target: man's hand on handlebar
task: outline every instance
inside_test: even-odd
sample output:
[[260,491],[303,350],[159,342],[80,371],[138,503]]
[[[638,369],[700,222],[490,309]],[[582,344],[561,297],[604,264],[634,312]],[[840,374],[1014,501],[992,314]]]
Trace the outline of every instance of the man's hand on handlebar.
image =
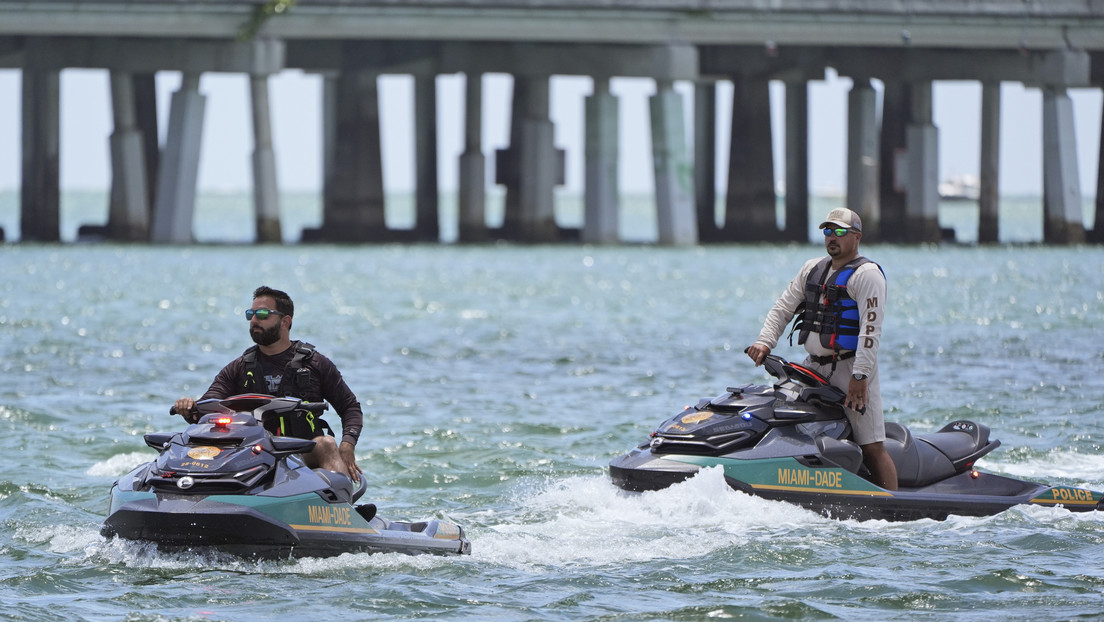
[[771,349],[761,344],[756,343],[748,347],[745,351],[758,368],[766,357],[771,351]]
[[194,399],[185,397],[178,399],[170,410],[170,414],[179,414],[189,423],[194,423],[198,422],[200,415],[196,407],[196,403]]

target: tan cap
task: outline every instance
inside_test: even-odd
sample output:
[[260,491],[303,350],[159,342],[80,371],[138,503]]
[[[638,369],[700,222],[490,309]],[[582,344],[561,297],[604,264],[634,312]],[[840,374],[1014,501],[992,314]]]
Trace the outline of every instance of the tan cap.
[[832,225],[847,228],[851,228],[861,232],[862,230],[862,223],[860,218],[856,213],[849,209],[845,208],[836,208],[829,212],[824,222],[819,225],[822,228]]

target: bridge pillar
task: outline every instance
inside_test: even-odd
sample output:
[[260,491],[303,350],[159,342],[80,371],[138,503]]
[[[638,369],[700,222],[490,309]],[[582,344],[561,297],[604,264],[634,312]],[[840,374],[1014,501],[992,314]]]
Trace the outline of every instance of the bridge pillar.
[[716,82],[700,82],[695,85],[694,109],[694,191],[699,239],[704,242],[716,241],[721,234],[717,222],[716,161]]
[[724,229],[721,237],[727,240],[750,241],[778,241],[782,237],[777,224],[769,87],[767,80],[738,77],[733,79],[733,93],[729,169],[727,185]]
[[1044,242],[1066,244],[1086,242],[1082,211],[1072,102],[1065,87],[1045,87],[1043,91],[1044,233]]
[[880,144],[879,187],[879,204],[881,213],[878,240],[882,242],[903,242],[906,235],[906,196],[907,158],[900,157],[906,153],[907,131],[910,112],[910,87],[900,80],[886,80],[884,84],[882,104]]
[[21,206],[21,241],[55,242],[60,240],[60,193],[59,170],[60,136],[60,71],[51,69],[38,69],[25,66],[22,72],[22,174],[20,198]]
[[252,159],[253,169],[253,194],[256,224],[256,241],[263,243],[282,243],[282,235],[279,208],[279,195],[271,127],[268,75],[249,75],[255,146]]
[[482,148],[482,73],[470,73],[466,75],[465,88],[465,151],[460,155],[459,168],[459,195],[458,199],[459,223],[458,237],[460,242],[480,242],[488,240],[488,232],[486,224],[486,163]]
[[809,219],[808,146],[809,142],[808,123],[808,86],[806,80],[786,82],[785,105],[785,226],[783,237],[789,241],[807,242],[809,235]]
[[179,90],[172,97],[165,145],[157,185],[157,198],[153,219],[151,240],[156,243],[189,243],[193,241],[193,222],[199,161],[206,97],[199,92],[200,73],[184,73]]
[[862,217],[864,238],[875,240],[879,239],[881,218],[878,185],[879,141],[877,119],[877,95],[869,80],[856,78],[848,97],[847,200],[847,207]]
[[585,215],[581,240],[586,243],[603,244],[619,242],[619,191],[618,176],[619,154],[619,101],[610,91],[608,78],[595,77],[593,81],[594,93],[585,99]]
[[1097,179],[1094,212],[1094,226],[1092,230],[1086,232],[1087,240],[1098,244],[1104,243],[1104,156],[1104,121],[1104,110],[1102,110],[1102,119],[1099,140],[1098,162],[1097,167]]
[[114,129],[110,139],[110,148],[112,164],[112,177],[107,235],[112,239],[123,241],[148,241],[150,237],[150,212],[145,139],[137,123],[137,110],[133,74],[113,70],[110,74],[110,85],[114,123]]
[[995,243],[999,241],[999,159],[1001,95],[999,82],[984,82],[982,86],[981,115],[980,119],[981,127],[979,213],[979,222],[978,239],[979,243]]
[[697,222],[693,192],[692,164],[689,159],[685,134],[682,96],[673,89],[673,83],[669,81],[657,81],[657,93],[650,98],[650,106],[656,201],[660,244],[671,245],[692,245],[698,243]]
[[437,154],[437,103],[436,72],[430,72],[415,74],[414,80],[416,185],[415,192],[415,215],[414,234],[417,239],[425,241],[440,241],[440,231]]
[[325,121],[323,219],[321,228],[303,230],[303,241],[354,242],[381,241],[389,239],[385,221],[377,73],[373,70],[345,69],[335,78],[327,78],[323,105]]
[[941,237],[938,219],[938,129],[933,125],[932,106],[932,85],[928,83],[915,83],[910,86],[911,122],[906,130],[907,168],[907,194],[906,199],[905,240],[911,242],[939,242]]
[[496,180],[506,186],[506,213],[503,227],[505,236],[525,242],[549,242],[557,240],[559,232],[554,217],[554,190],[562,170],[562,160],[554,145],[554,127],[549,117],[549,76],[520,76],[515,76],[511,126],[511,145],[507,150],[498,150],[496,160]]
[[159,177],[161,150],[158,127],[156,77],[155,72],[131,73],[131,80],[135,104],[135,122],[143,140],[147,189],[147,206],[149,211],[148,222],[156,205],[157,187],[156,181]]

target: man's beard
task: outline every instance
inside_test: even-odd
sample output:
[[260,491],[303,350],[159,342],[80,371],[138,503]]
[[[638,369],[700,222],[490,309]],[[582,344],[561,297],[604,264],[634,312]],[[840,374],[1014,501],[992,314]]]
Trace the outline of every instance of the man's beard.
[[267,329],[257,328],[251,329],[250,336],[255,343],[261,346],[267,346],[276,343],[280,338],[280,324],[278,323]]

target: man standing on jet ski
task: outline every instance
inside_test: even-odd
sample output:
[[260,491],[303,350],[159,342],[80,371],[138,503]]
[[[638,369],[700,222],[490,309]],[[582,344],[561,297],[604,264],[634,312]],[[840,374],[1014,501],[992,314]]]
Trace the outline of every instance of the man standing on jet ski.
[[897,490],[898,479],[895,464],[884,447],[885,433],[877,360],[886,298],[886,280],[880,266],[858,254],[862,231],[861,219],[851,209],[838,208],[831,211],[821,225],[828,257],[810,259],[804,266],[772,308],[756,341],[746,352],[758,367],[776,345],[791,320],[798,315],[793,331],[799,331],[798,343],[804,345],[809,355],[803,364],[828,379],[830,383],[846,393],[844,409],[851,425],[853,438],[862,448],[864,463],[872,475],[874,483],[887,490]]
[[[281,417],[274,432],[280,435],[311,439],[316,442],[315,448],[302,457],[309,468],[322,468],[348,475],[353,482],[358,482],[362,471],[356,464],[354,450],[362,428],[363,416],[359,402],[332,361],[314,350],[313,346],[305,342],[290,340],[289,335],[293,320],[294,303],[285,292],[262,285],[254,291],[252,307],[244,313],[250,325],[250,334],[255,344],[221,370],[200,400],[214,398],[219,399],[250,392],[296,397],[309,402],[328,401],[341,418],[343,435],[340,445],[324,433],[330,428],[325,421],[311,413],[301,412],[292,417]],[[185,397],[176,400],[173,411],[193,423],[199,419],[195,399]]]

